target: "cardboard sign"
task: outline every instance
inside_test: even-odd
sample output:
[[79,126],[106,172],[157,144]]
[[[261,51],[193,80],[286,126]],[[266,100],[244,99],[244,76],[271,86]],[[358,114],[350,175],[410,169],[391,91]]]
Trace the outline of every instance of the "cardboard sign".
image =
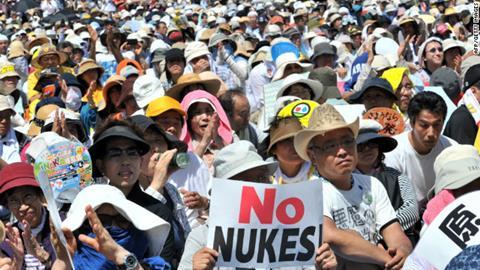
[[388,136],[392,136],[397,135],[403,132],[405,128],[405,123],[403,118],[401,114],[397,111],[389,108],[383,107],[376,107],[378,108],[373,108],[368,111],[364,114],[364,119],[370,119],[375,120],[383,126],[382,130],[377,133]]
[[92,184],[92,165],[90,156],[86,147],[79,143],[68,141],[66,142],[60,142],[52,145],[42,152],[36,160],[34,168],[35,176],[42,170],[48,179],[55,200],[61,203],[71,203],[80,190],[88,185]]
[[[263,106],[264,113],[263,124],[264,128],[269,126],[269,121],[275,117],[275,113],[277,113],[275,110],[275,105],[277,98],[278,91],[279,91],[284,82],[284,80],[279,80],[268,84],[264,86],[264,108]],[[303,76],[308,79],[308,72],[301,74]]]
[[446,207],[442,211],[433,221],[427,229],[417,245],[414,252],[420,257],[426,260],[431,264],[438,269],[444,269],[452,259],[468,246],[480,244],[480,191],[475,191],[467,194],[460,197]]
[[315,250],[320,246],[322,237],[323,207],[322,185],[321,181],[307,181],[295,184],[281,185],[264,184],[220,179],[213,179],[212,187],[208,241],[208,246],[220,252],[217,262],[217,266],[248,268],[275,268],[293,266],[315,265]]

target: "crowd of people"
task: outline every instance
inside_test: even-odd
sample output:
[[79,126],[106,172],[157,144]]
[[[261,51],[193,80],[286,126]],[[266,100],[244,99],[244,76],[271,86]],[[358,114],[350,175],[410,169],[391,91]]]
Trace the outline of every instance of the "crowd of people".
[[[212,178],[281,185],[320,180],[323,186],[323,235],[315,254],[315,269],[436,269],[430,262],[412,251],[439,212],[461,195],[480,189],[480,62],[478,38],[474,36],[474,16],[480,12],[472,0],[314,0],[211,0],[173,1],[111,0],[9,0],[0,2],[0,217],[4,228],[0,245],[0,269],[213,269],[220,253],[207,245]],[[87,147],[93,169],[92,184],[71,196],[68,203],[58,203],[63,235],[55,230],[50,218],[47,201],[33,167],[41,151],[62,140]],[[399,116],[395,123],[362,116],[371,109]],[[311,205],[308,211],[321,211],[321,206]]]

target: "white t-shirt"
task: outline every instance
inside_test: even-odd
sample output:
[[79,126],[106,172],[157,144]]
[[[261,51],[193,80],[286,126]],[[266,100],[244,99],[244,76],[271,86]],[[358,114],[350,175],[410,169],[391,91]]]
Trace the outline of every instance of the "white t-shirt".
[[434,186],[435,180],[435,175],[433,165],[436,158],[444,149],[452,145],[456,145],[458,143],[445,136],[441,135],[437,144],[427,155],[420,155],[412,146],[408,138],[410,132],[408,131],[393,137],[398,141],[398,146],[392,151],[388,153],[385,153],[385,164],[389,167],[395,168],[403,174],[406,174],[412,183],[416,191],[416,197],[418,202],[419,202],[425,199],[429,190]]
[[354,173],[352,176],[352,188],[349,190],[340,190],[327,180],[323,179],[324,211],[324,215],[333,219],[338,229],[348,229],[356,231],[366,240],[376,245],[377,236],[385,226],[387,226],[397,219],[394,209],[389,200],[386,190],[379,180],[374,177]]
[[298,183],[304,181],[312,180],[316,178],[317,178],[313,173],[311,165],[311,164],[312,163],[307,161],[303,163],[301,168],[299,172],[293,177],[289,177],[284,174],[281,170],[280,166],[279,165],[274,173],[273,185],[274,184],[285,184]]

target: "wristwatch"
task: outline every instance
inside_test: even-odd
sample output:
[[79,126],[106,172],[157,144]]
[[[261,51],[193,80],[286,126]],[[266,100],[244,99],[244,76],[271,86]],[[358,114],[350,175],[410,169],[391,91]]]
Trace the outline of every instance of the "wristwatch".
[[138,265],[138,261],[135,255],[131,253],[127,255],[126,255],[123,260],[123,264],[121,265],[117,265],[117,269],[122,270],[132,270],[136,269]]

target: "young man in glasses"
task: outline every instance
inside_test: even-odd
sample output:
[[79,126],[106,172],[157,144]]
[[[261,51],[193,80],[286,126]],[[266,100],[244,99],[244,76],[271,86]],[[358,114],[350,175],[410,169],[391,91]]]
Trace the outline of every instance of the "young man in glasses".
[[[294,139],[295,148],[299,156],[315,165],[318,173],[323,180],[324,198],[323,208],[324,220],[324,241],[331,244],[332,248],[340,255],[337,269],[378,269],[379,267],[391,269],[401,269],[406,258],[412,249],[411,243],[404,233],[398,221],[385,189],[379,181],[374,177],[357,174],[353,174],[357,163],[357,153],[355,140],[358,134],[359,126],[358,120],[348,124],[332,105],[322,104],[313,111],[309,127],[297,133]],[[376,245],[382,236],[386,244],[386,248],[380,248]]]

